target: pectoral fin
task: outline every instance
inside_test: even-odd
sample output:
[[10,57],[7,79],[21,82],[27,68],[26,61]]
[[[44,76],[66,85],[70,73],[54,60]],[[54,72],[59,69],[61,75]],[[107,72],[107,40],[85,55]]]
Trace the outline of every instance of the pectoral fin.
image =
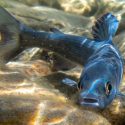
[[68,78],[66,78],[62,80],[62,83],[71,87],[77,88],[77,82]]

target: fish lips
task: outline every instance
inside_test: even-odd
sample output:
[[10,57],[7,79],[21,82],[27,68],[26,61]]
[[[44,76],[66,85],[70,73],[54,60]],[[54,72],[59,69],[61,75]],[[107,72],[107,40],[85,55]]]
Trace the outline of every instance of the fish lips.
[[104,107],[103,100],[101,98],[93,96],[80,96],[79,99],[80,100],[78,100],[80,105],[90,107],[103,109]]
[[79,98],[79,101],[80,105],[90,106],[94,107],[98,107],[99,105],[99,101],[97,99],[93,98],[89,98],[85,97],[86,98],[81,97],[83,98]]

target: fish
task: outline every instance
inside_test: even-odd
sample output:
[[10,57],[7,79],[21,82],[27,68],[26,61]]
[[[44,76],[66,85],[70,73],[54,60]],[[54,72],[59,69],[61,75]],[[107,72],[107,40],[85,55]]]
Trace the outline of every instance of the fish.
[[[114,37],[116,32],[118,28],[119,22],[115,16],[111,13],[107,13],[98,18],[92,28],[92,32],[93,38],[88,38],[84,36],[81,36],[66,34],[55,28],[50,28],[50,32],[42,31],[38,31],[31,28],[22,23],[17,20],[8,12],[4,8],[0,7],[0,20],[2,19],[2,22],[0,21],[0,33],[2,33],[4,37],[7,37],[7,39],[2,39],[1,45],[7,46],[6,47],[5,51],[11,53],[15,50],[19,49],[21,47],[40,47],[48,49],[55,52],[68,59],[74,62],[83,66],[84,68],[79,79],[78,83],[74,81],[67,79],[63,80],[63,83],[78,89],[79,95],[78,100],[80,105],[103,109],[107,107],[115,98],[119,93],[119,86],[122,80],[123,74],[123,58],[120,52],[117,47],[113,42],[112,38]],[[9,51],[7,44],[11,46],[11,48]],[[3,57],[7,56],[2,53]],[[14,44],[13,47],[10,44]],[[4,32],[1,30],[5,30]],[[1,48],[0,51],[1,54]],[[15,38],[16,35],[16,40]]]

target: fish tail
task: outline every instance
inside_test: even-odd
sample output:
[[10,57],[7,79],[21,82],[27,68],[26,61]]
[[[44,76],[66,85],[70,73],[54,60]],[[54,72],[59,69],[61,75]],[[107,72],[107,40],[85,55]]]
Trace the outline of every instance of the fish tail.
[[18,20],[17,20],[9,13],[2,7],[0,5],[0,32],[4,38],[2,39],[6,40],[5,42],[9,41],[13,41],[18,42],[19,38],[18,40],[19,37],[20,31],[20,26],[19,28],[20,24]]
[[40,31],[36,31],[22,24],[17,20],[9,13],[4,9],[5,8],[0,7],[0,33],[3,32],[5,36],[6,39],[1,39],[5,41],[6,46],[8,41],[9,41],[11,49],[2,49],[5,51],[10,50],[11,54],[13,52],[11,51],[20,47],[20,46],[25,48],[26,47],[32,47],[36,46],[48,49],[60,54],[61,55],[69,59],[81,64],[84,64],[91,54],[92,49],[91,45],[92,41],[90,44],[90,40],[85,37],[78,36],[66,34],[63,33],[57,29],[53,28],[51,28],[50,32]]
[[9,59],[13,56],[15,55],[15,53],[19,48],[19,41],[20,27],[20,23],[9,13],[2,7],[0,5],[0,61],[6,62]]

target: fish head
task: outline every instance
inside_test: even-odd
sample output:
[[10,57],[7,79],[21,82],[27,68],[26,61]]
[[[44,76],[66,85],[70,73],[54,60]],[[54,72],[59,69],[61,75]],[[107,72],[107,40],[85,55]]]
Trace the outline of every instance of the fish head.
[[112,65],[105,62],[99,62],[90,65],[86,67],[85,66],[85,71],[82,73],[80,82],[79,82],[78,86],[81,90],[80,89],[79,103],[82,105],[88,106],[95,107],[103,109],[104,108],[109,104],[111,103],[114,98],[115,97],[117,88],[116,87],[116,78],[113,70],[113,66],[110,66]]

